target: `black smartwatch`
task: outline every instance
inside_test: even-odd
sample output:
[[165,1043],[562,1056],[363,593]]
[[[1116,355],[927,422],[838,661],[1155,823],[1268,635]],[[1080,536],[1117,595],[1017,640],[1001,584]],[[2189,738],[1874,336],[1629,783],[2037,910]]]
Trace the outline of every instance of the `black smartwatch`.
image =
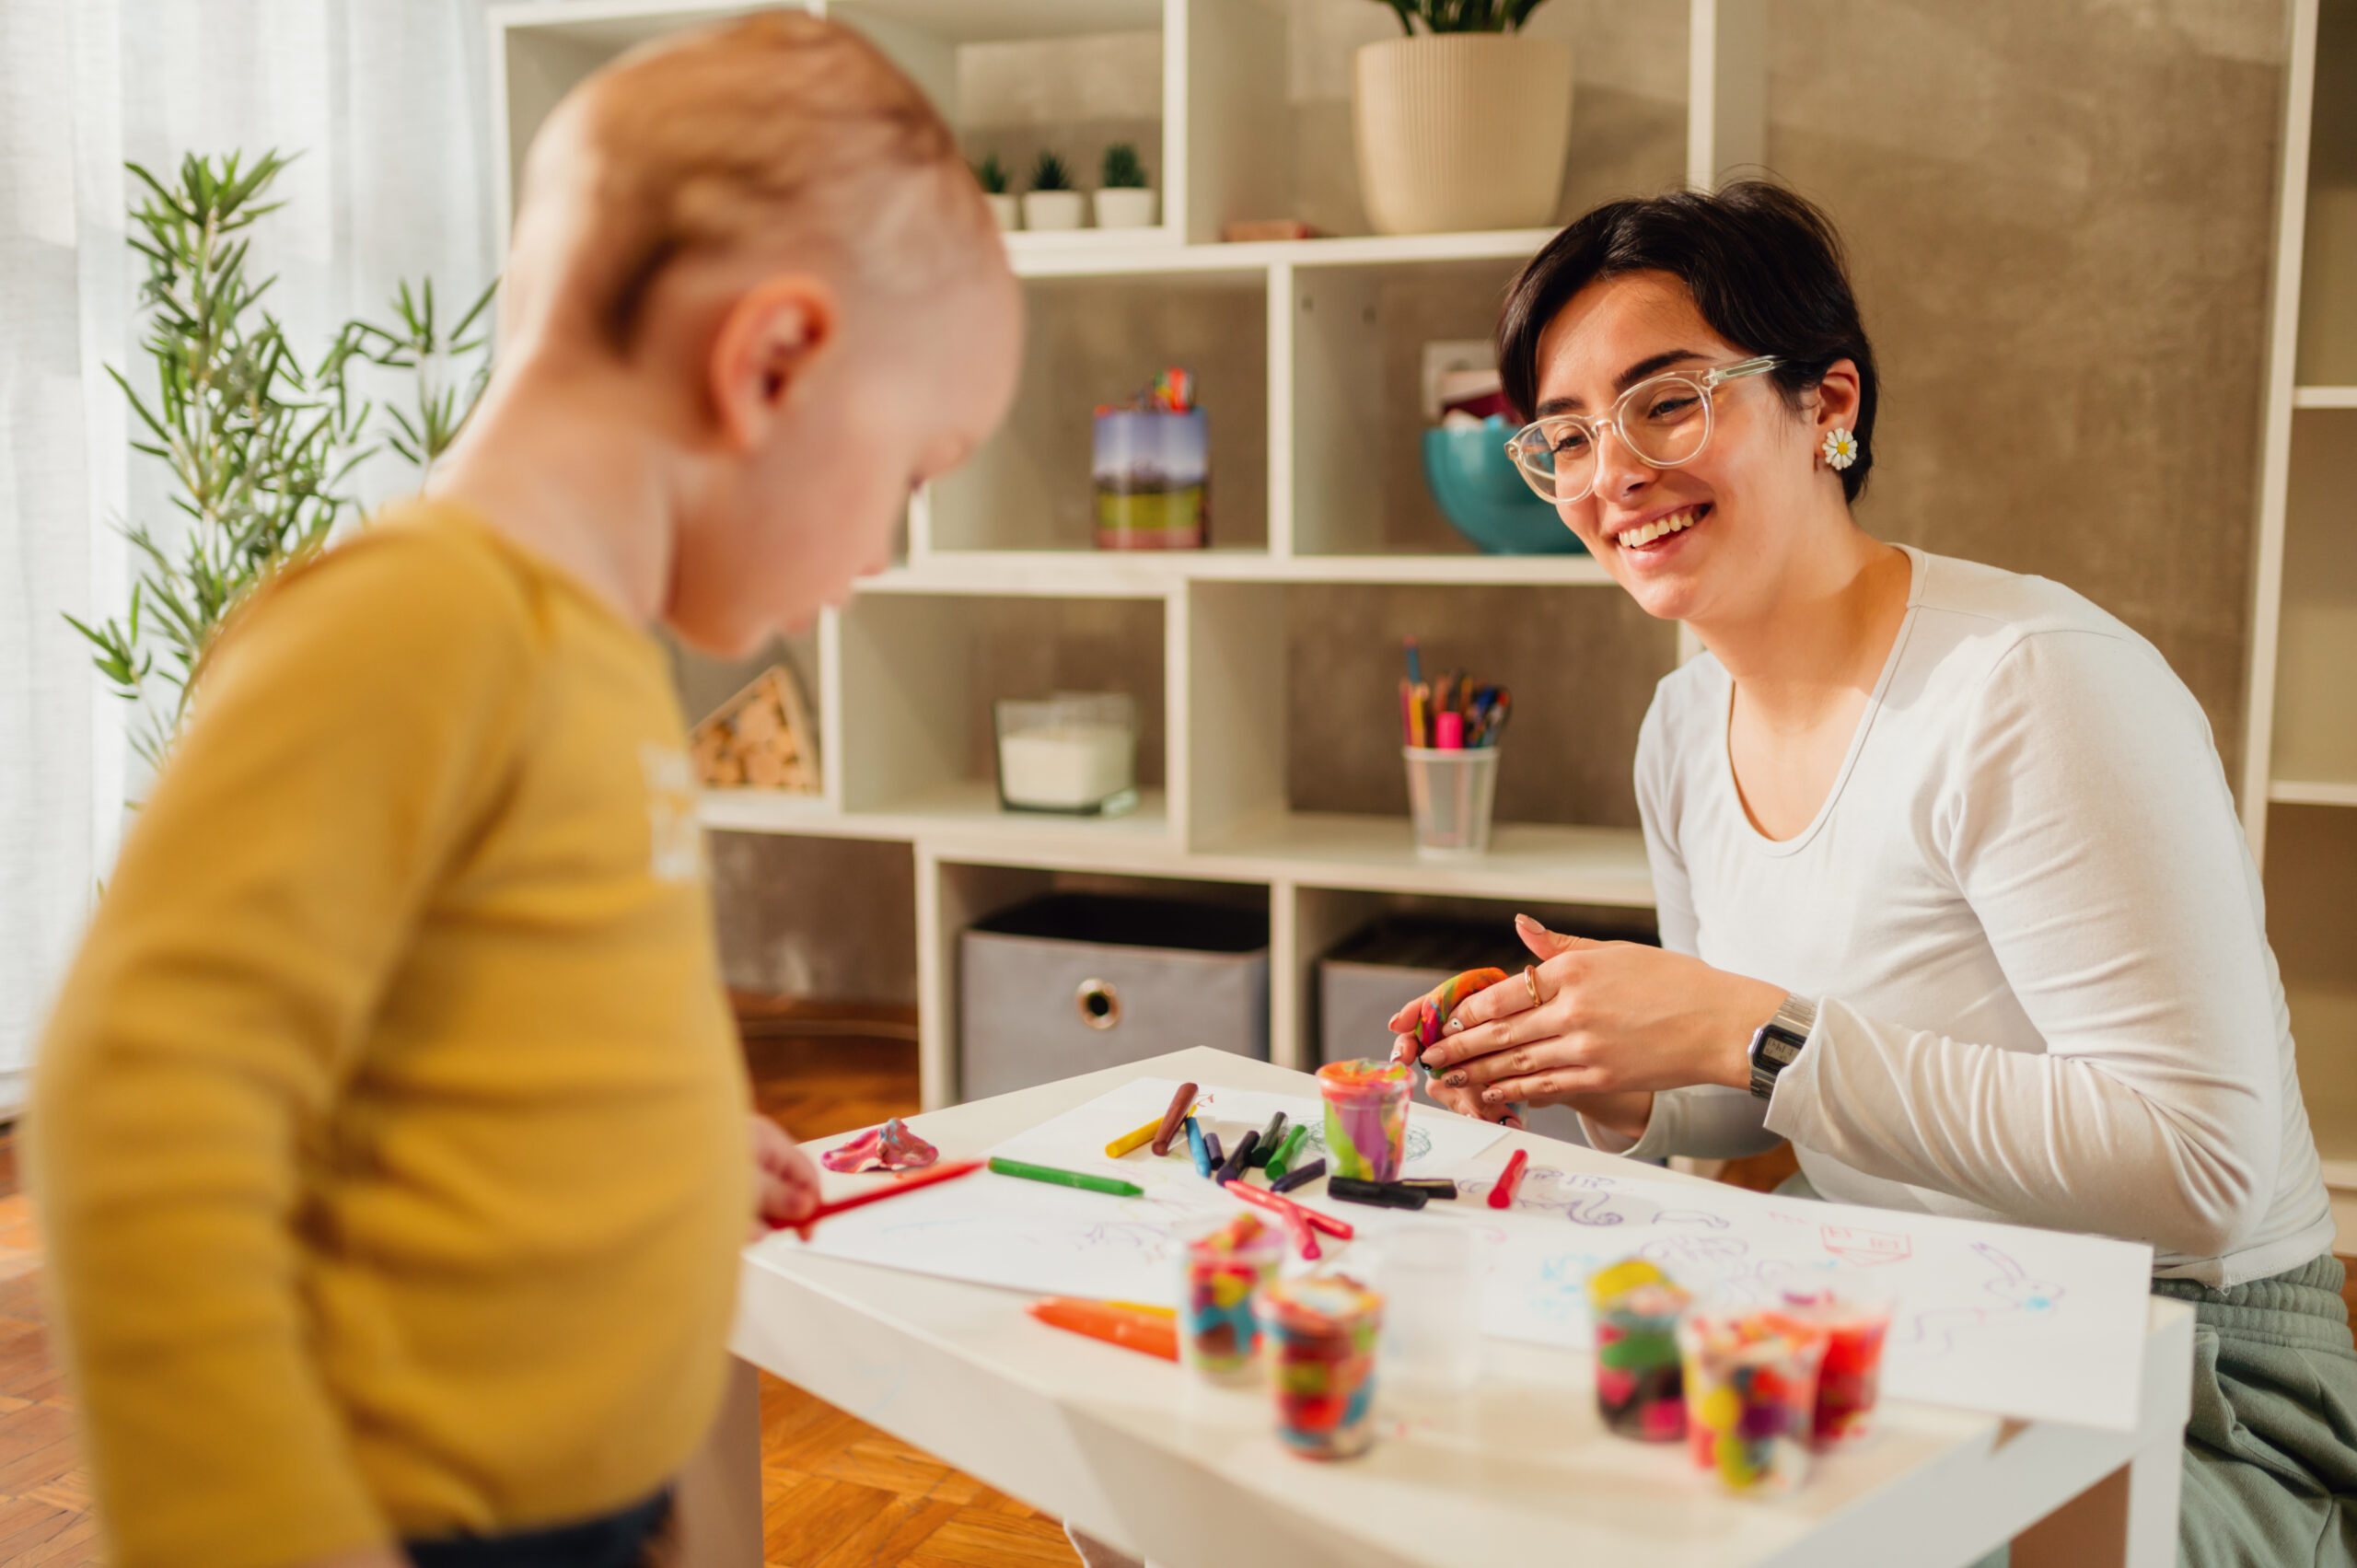
[[1771,1018],[1754,1034],[1747,1051],[1752,1094],[1764,1099],[1771,1097],[1782,1071],[1798,1058],[1814,1026],[1817,1009],[1815,1002],[1788,993]]

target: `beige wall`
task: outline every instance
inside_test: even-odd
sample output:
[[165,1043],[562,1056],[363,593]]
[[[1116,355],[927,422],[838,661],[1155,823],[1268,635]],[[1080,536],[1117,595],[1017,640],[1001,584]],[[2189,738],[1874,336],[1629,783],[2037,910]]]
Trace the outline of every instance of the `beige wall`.
[[2204,703],[2232,778],[2241,748],[2267,296],[2287,22],[2282,0],[1779,0],[1771,6],[1770,161],[1834,215],[1853,247],[1857,286],[1886,377],[1875,472],[1860,517],[1877,535],[2057,579],[2081,591],[2152,639]]

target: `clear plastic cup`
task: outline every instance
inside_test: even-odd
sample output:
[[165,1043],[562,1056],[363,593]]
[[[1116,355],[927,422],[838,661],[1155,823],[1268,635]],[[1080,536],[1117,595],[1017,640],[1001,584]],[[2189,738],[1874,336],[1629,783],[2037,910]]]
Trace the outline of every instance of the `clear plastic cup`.
[[1324,1132],[1330,1175],[1379,1182],[1398,1179],[1405,1156],[1407,1115],[1411,1090],[1411,1069],[1404,1063],[1362,1059],[1327,1063],[1316,1074],[1324,1102]]
[[1383,1325],[1385,1298],[1344,1274],[1329,1273],[1272,1283],[1264,1293],[1263,1333],[1279,1440],[1297,1454],[1318,1459],[1346,1458],[1364,1452],[1373,1444],[1376,1342]]
[[1782,1285],[1778,1305],[1781,1311],[1824,1330],[1827,1342],[1817,1384],[1812,1431],[1814,1444],[1820,1449],[1852,1446],[1870,1435],[1878,1398],[1880,1363],[1897,1296],[1886,1281],[1860,1271],[1832,1271]]
[[1596,1393],[1600,1415],[1610,1432],[1643,1441],[1676,1442],[1688,1432],[1678,1323],[1691,1298],[1655,1265],[1642,1259],[1631,1259],[1596,1272],[1588,1282],[1594,1343]]
[[1712,1302],[1689,1310],[1678,1323],[1689,1453],[1698,1468],[1711,1469],[1730,1491],[1787,1490],[1798,1486],[1807,1474],[1817,1376],[1828,1341],[1822,1329],[1778,1310]]
[[1180,1231],[1177,1251],[1178,1286],[1176,1326],[1181,1364],[1213,1380],[1246,1380],[1252,1375],[1259,1348],[1259,1296],[1283,1261],[1284,1233],[1255,1213],[1247,1213],[1215,1220],[1206,1220]]
[[1386,1388],[1412,1398],[1451,1398],[1469,1393],[1479,1381],[1481,1367],[1480,1283],[1474,1233],[1460,1225],[1411,1220],[1384,1234],[1377,1242],[1375,1283],[1385,1299],[1385,1327],[1381,1341],[1381,1370]]
[[1418,857],[1446,860],[1485,855],[1489,844],[1500,749],[1494,747],[1459,749],[1402,748]]

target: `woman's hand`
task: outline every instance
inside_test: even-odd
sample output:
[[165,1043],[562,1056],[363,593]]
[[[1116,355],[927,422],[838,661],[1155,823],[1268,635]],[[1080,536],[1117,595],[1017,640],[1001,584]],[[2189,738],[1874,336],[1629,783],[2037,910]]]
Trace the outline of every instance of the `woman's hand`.
[[[1720,971],[1693,958],[1636,944],[1597,942],[1554,934],[1526,916],[1517,916],[1517,932],[1539,962],[1531,972],[1539,998],[1534,1005],[1531,983],[1518,974],[1469,998],[1457,1009],[1442,1040],[1421,1057],[1436,1074],[1431,1092],[1454,1109],[1469,1101],[1490,1117],[1507,1102],[1571,1103],[1602,1124],[1629,1136],[1640,1135],[1650,1116],[1652,1092],[1699,1084],[1749,1086],[1749,1039],[1783,1001],[1785,991],[1770,983]],[[1395,1032],[1413,1025],[1413,1005],[1391,1022]]]
[[776,1228],[794,1227],[808,1239],[803,1224],[819,1204],[819,1173],[790,1135],[770,1119],[757,1113],[750,1118],[751,1154],[754,1171],[755,1203],[751,1236],[754,1240]]

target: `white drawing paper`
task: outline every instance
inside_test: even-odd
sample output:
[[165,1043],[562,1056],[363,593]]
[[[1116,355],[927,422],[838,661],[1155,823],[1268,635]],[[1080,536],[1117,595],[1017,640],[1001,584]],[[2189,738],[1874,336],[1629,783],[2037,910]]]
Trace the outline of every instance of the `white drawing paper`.
[[1716,1288],[1766,1302],[1779,1283],[1833,1267],[1872,1272],[1898,1296],[1884,1360],[1883,1393],[1896,1399],[2118,1430],[2134,1428],[2152,1265],[2150,1247],[2099,1237],[1752,1193],[1739,1189],[1565,1171],[1542,1164],[1528,1167],[1506,1213],[1473,1202],[1488,1192],[1494,1171],[1459,1169],[1468,1216],[1490,1243],[1482,1328],[1492,1336],[1585,1350],[1590,1342],[1585,1283],[1595,1270],[1633,1256],[1647,1258],[1696,1295]]
[[[1144,1146],[1118,1160],[1105,1157],[1104,1145],[1161,1114],[1178,1086],[1177,1080],[1140,1079],[992,1147],[990,1155],[1126,1179],[1145,1189],[1141,1197],[1121,1198],[983,1172],[836,1216],[819,1226],[809,1249],[826,1255],[1039,1294],[1097,1297],[1173,1305],[1177,1295],[1171,1244],[1176,1230],[1197,1218],[1231,1214],[1244,1205],[1198,1175],[1182,1138],[1165,1157]],[[1208,1087],[1198,1096],[1198,1121],[1231,1149],[1247,1131],[1260,1132],[1277,1110],[1311,1129],[1300,1164],[1323,1154],[1322,1107],[1312,1098]],[[1470,1161],[1501,1135],[1498,1128],[1419,1106],[1411,1109],[1404,1175],[1431,1175]],[[787,1249],[805,1245],[783,1232],[761,1245]],[[1346,1212],[1353,1223],[1379,1212],[1353,1207]]]

